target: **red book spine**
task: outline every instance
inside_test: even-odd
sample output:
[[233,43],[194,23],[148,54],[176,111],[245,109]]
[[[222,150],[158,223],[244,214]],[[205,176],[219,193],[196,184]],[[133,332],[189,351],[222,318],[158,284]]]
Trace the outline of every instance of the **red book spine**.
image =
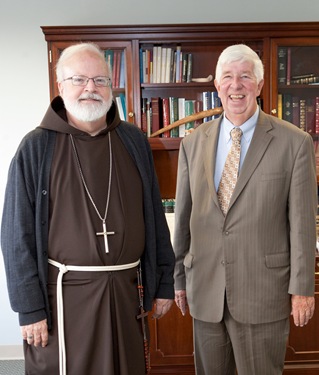
[[[163,117],[163,127],[165,127],[169,125],[170,123],[170,115],[169,100],[168,98],[164,98],[162,99]],[[162,136],[163,137],[167,138],[170,137],[170,133],[171,132],[167,131],[163,133]]]

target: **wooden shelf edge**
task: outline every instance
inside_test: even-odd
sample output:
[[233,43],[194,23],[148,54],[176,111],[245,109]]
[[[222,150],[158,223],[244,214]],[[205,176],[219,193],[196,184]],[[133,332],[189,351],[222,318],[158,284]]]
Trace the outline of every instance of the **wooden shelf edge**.
[[183,138],[167,138],[156,137],[152,138],[148,138],[148,140],[151,146],[152,150],[179,150],[180,143],[182,139]]

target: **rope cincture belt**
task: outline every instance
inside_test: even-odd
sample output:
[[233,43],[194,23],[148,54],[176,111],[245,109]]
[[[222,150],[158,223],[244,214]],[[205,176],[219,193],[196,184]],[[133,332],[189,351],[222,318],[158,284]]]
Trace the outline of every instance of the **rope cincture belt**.
[[62,283],[63,275],[69,271],[84,271],[103,272],[118,271],[130,269],[139,266],[140,260],[135,262],[121,265],[103,266],[83,266],[65,265],[51,259],[49,258],[48,263],[60,269],[57,280],[57,308],[58,330],[59,359],[59,375],[67,375],[66,368],[66,350],[65,346],[64,325],[63,300]]

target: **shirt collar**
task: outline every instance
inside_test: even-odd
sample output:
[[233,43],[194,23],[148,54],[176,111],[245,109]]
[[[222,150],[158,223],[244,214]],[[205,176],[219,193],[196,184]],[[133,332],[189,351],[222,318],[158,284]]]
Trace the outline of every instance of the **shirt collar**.
[[[257,106],[257,108],[254,114],[245,122],[241,125],[240,126],[241,131],[242,129],[243,134],[242,139],[244,139],[248,144],[251,140],[257,123],[257,121],[259,114],[259,106]],[[224,112],[222,121],[221,128],[223,132],[223,135],[227,143],[231,140],[230,133],[234,126],[226,117]]]

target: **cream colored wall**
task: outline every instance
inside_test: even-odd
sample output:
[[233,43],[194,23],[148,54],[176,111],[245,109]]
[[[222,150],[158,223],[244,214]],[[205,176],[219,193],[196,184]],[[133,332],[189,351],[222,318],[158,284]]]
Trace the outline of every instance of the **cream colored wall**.
[[[0,156],[0,212],[2,212],[3,200],[8,165],[23,135],[38,125],[49,103],[48,79],[46,45],[40,25],[88,25],[127,24],[178,23],[243,22],[319,21],[319,0],[268,0],[264,2],[256,0],[231,0],[225,1],[203,0],[163,0],[159,1],[149,0],[118,0],[113,2],[102,0],[63,0],[47,1],[30,0],[26,2],[21,0],[2,0],[0,6]],[[2,259],[0,255],[0,358],[14,356],[21,352],[17,348],[21,343],[17,315],[11,311],[8,300]]]

